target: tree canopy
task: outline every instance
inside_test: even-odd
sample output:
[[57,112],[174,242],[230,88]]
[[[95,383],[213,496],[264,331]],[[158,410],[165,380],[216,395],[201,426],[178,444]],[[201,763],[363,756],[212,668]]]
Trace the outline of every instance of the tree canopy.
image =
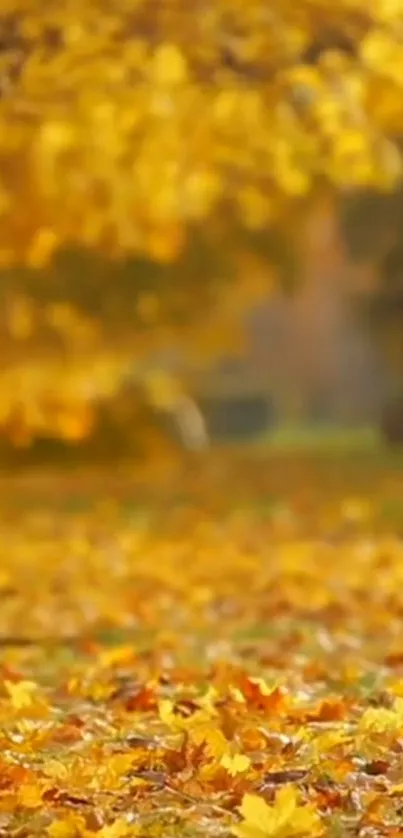
[[[177,345],[204,345],[210,355],[223,339],[225,320],[232,331],[236,314],[250,295],[265,288],[255,259],[284,263],[286,250],[279,235],[322,184],[338,192],[370,187],[377,190],[392,190],[403,174],[400,139],[403,122],[403,10],[399,0],[344,0],[330,5],[328,0],[248,0],[96,0],[3,0],[0,11],[0,261],[4,269],[0,286],[4,324],[1,352],[4,417],[17,398],[26,405],[27,381],[34,392],[65,385],[77,401],[88,402],[94,392],[109,392],[134,358],[142,360]],[[87,370],[100,362],[102,372],[89,387]],[[92,261],[70,253],[94,253]],[[8,381],[21,381],[18,391]]]
[[226,212],[248,226],[268,226],[280,202],[306,195],[318,178],[326,178],[338,188],[367,185],[389,187],[402,172],[397,142],[403,122],[403,10],[398,0],[377,0],[369,5],[361,0],[345,0],[331,5],[327,0],[274,0],[250,0],[247,5],[239,0],[154,0],[47,0],[4,0],[0,14],[1,100],[0,105],[1,226],[3,262],[17,256],[36,266],[61,243],[77,243],[111,252],[139,251],[158,259],[174,258],[182,247],[186,226]]

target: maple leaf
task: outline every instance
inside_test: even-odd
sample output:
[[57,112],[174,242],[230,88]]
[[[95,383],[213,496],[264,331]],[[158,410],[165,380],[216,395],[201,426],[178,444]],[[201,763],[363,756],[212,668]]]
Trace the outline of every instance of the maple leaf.
[[120,818],[111,823],[113,824],[103,826],[99,831],[89,833],[87,830],[86,837],[90,838],[90,835],[98,836],[98,838],[129,838],[129,836],[138,836],[140,831],[138,826],[134,825],[129,825],[124,818]]
[[352,737],[344,730],[333,729],[326,732],[315,737],[312,742],[312,747],[314,758],[321,759],[323,755],[337,748],[350,742]]
[[23,785],[22,785],[18,792],[18,801],[21,806],[28,809],[38,809],[43,806],[43,795],[47,787],[39,783],[28,783]]
[[60,820],[53,821],[47,828],[47,833],[50,838],[76,838],[85,834],[86,827],[84,818],[78,815],[74,814]]
[[110,824],[106,824],[96,831],[87,828],[85,819],[81,816],[73,814],[61,820],[55,821],[48,826],[47,831],[49,838],[92,838],[96,836],[99,838],[133,838],[139,834],[139,828],[135,825],[129,825],[125,819],[119,818]]
[[403,730],[403,698],[396,698],[393,708],[378,707],[371,707],[366,710],[361,717],[359,727],[363,732],[380,734],[383,733],[389,733],[396,734]]
[[326,699],[321,701],[318,706],[307,712],[307,719],[310,721],[315,721],[326,722],[335,720],[338,721],[345,718],[348,707],[346,702],[339,698],[332,698],[330,699]]
[[266,713],[275,715],[285,710],[287,706],[287,695],[284,689],[280,685],[270,686],[263,678],[255,677],[248,677],[241,679],[240,686],[243,696],[247,703]]
[[252,794],[244,794],[240,810],[243,819],[241,823],[232,827],[232,832],[239,838],[295,838],[321,835],[323,831],[323,825],[318,814],[312,805],[302,806],[298,804],[298,794],[295,786],[289,785],[277,791],[273,806],[268,805],[263,798]]
[[249,757],[243,754],[237,754],[233,756],[229,753],[225,753],[222,757],[220,761],[220,765],[225,768],[229,775],[233,777],[248,770],[251,765],[251,761]]
[[16,710],[26,709],[38,703],[39,703],[39,687],[35,682],[24,680],[14,682],[6,680],[4,681],[4,685],[10,698],[12,705]]
[[189,741],[193,743],[196,747],[205,746],[205,750],[206,754],[216,759],[222,757],[228,750],[228,741],[220,729],[214,726],[210,723],[202,724],[188,730],[189,737]]

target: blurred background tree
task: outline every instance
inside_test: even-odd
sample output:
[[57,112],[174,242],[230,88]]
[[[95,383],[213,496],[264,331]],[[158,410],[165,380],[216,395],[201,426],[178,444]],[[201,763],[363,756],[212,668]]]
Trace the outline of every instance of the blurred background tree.
[[341,204],[341,226],[349,251],[356,262],[375,266],[378,282],[369,295],[364,310],[368,324],[374,333],[390,363],[400,373],[403,369],[403,245],[402,239],[403,219],[403,192],[399,189],[387,195],[371,190],[357,192]]
[[366,293],[358,299],[357,314],[368,330],[393,374],[395,382],[390,399],[385,406],[382,419],[383,432],[390,441],[403,442],[403,245],[402,241],[403,219],[403,190],[397,189],[390,194],[383,194],[371,189],[359,191],[341,203],[341,228],[350,254],[355,262],[371,266],[377,280]]
[[250,1],[224,0],[56,0],[3,0],[0,13],[0,288],[2,324],[0,350],[0,426],[19,443],[49,433],[74,441],[93,432],[95,404],[119,401],[118,394],[130,379],[156,406],[165,409],[181,403],[176,377],[186,383],[193,370],[242,344],[241,314],[276,282],[289,282],[296,276],[294,255],[304,247],[304,218],[318,195],[329,192],[337,202],[368,188],[377,194],[392,193],[402,176],[402,159],[399,142],[403,121],[403,9],[397,0],[375,0],[370,9],[362,0],[300,0]]

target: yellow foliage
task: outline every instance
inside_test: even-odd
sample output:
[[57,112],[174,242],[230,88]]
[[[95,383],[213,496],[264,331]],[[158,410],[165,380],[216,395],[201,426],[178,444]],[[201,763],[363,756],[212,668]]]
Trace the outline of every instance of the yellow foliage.
[[69,774],[67,767],[60,761],[56,759],[52,760],[48,760],[45,765],[44,772],[46,776],[54,780],[65,781]]
[[252,794],[245,794],[240,809],[243,820],[240,824],[233,827],[231,832],[240,838],[289,838],[320,835],[323,831],[323,826],[318,814],[311,805],[301,806],[298,802],[298,792],[294,786],[289,785],[277,792],[273,806],[268,805],[263,798]]
[[92,836],[98,836],[98,838],[127,838],[138,835],[138,829],[134,826],[130,826],[123,818],[119,818],[112,823],[105,825],[100,829],[95,831],[91,829],[87,829],[85,819],[77,815],[71,815],[61,820],[52,822],[47,828],[47,833],[50,838],[92,838]]
[[174,44],[170,44],[166,43],[157,48],[150,62],[150,79],[155,84],[162,87],[174,85],[186,82],[187,78],[187,71],[186,60],[178,47]]
[[403,730],[403,698],[396,698],[392,708],[368,708],[362,716],[360,722],[360,727],[363,732],[384,734],[385,733],[396,733]]
[[6,680],[4,683],[6,689],[13,707],[17,710],[25,709],[30,707],[38,701],[38,686],[35,682],[23,680],[15,683]]
[[[5,164],[0,204],[3,253],[17,254],[34,266],[49,258],[56,243],[76,241],[115,252],[142,249],[147,241],[151,252],[169,258],[178,252],[171,242],[171,229],[185,227],[189,221],[216,215],[224,203],[247,225],[267,225],[282,194],[294,198],[309,192],[318,177],[334,182],[378,184],[391,177],[385,150],[395,139],[398,118],[402,129],[403,117],[399,94],[402,85],[401,4],[398,0],[376,0],[370,10],[363,0],[345,0],[332,6],[325,0],[295,4],[252,0],[245,6],[218,0],[208,8],[195,9],[183,0],[168,3],[111,3],[106,14],[95,0],[79,3],[61,0],[56,10],[48,4],[39,10],[24,0],[1,5],[0,24],[6,31],[12,14],[15,27],[14,40],[2,50],[2,76],[8,93],[0,99],[0,124]],[[389,95],[395,104],[389,125],[382,104],[382,81],[393,85]],[[346,136],[353,138],[354,151],[346,155],[342,148]],[[401,170],[395,158],[396,176]]]
[[43,806],[43,800],[42,796],[44,792],[43,786],[37,783],[33,783],[29,784],[25,784],[19,789],[18,796],[18,801],[21,806],[27,809],[38,809]]
[[53,821],[47,828],[47,833],[50,838],[76,838],[79,836],[84,834],[85,826],[85,819],[76,815],[71,815],[59,821]]
[[[399,826],[402,791],[401,750],[403,709],[401,580],[402,576],[401,507],[390,511],[390,499],[399,499],[395,469],[348,454],[333,461],[305,454],[296,456],[220,451],[212,470],[213,458],[181,479],[189,503],[165,504],[167,480],[148,469],[143,482],[135,472],[139,494],[152,495],[141,520],[132,514],[133,472],[124,481],[115,468],[103,472],[31,476],[29,481],[2,479],[1,568],[9,585],[0,610],[2,700],[0,704],[0,815],[7,834],[55,838],[118,838],[149,835],[161,838],[190,831],[204,836],[219,832],[245,838],[305,838],[349,830],[353,822],[385,834]],[[345,526],[345,503],[350,496],[368,505],[368,513],[332,545],[329,562],[329,521],[334,532]],[[278,530],[278,516],[261,509],[261,499],[281,496],[287,512],[287,530]],[[85,494],[92,502],[72,514],[67,502]],[[37,714],[35,708],[42,693],[49,703],[47,716]],[[314,520],[316,540],[305,540]],[[196,588],[213,595],[193,597]]]
[[[2,0],[0,11],[0,156],[0,266],[26,265],[31,269],[30,294],[20,293],[18,272],[10,281],[11,293],[4,306],[1,350],[6,361],[0,372],[0,429],[20,445],[49,432],[75,443],[92,432],[91,404],[106,393],[112,395],[128,371],[128,357],[141,363],[150,351],[162,354],[173,346],[190,348],[188,358],[210,360],[232,343],[238,313],[272,285],[272,275],[265,283],[258,268],[242,277],[230,266],[225,291],[220,268],[206,267],[196,248],[195,264],[180,262],[197,227],[214,239],[217,252],[238,248],[238,233],[265,232],[304,210],[320,183],[332,189],[360,186],[390,188],[403,175],[399,140],[403,127],[403,87],[402,8],[401,0],[375,0],[370,9],[364,0],[272,2],[249,0],[247,4],[219,0],[195,7],[187,1],[111,0],[107,8],[98,0],[65,0],[37,5],[26,0]],[[72,268],[60,292],[54,258],[65,247],[89,248],[105,258],[133,254],[163,271],[138,282],[134,275],[127,284],[100,270],[89,296],[100,306],[91,317],[82,311],[88,271]],[[177,398],[165,383],[155,382],[148,387],[153,404],[165,408]],[[94,368],[113,341],[117,356],[107,384]],[[26,374],[20,377],[21,355]]]
[[241,754],[237,754],[231,757],[231,754],[225,753],[220,760],[220,764],[225,768],[229,775],[233,777],[246,771],[250,768],[251,764],[250,758],[245,755]]
[[103,827],[95,833],[87,831],[85,834],[86,838],[90,838],[90,835],[95,835],[101,838],[130,838],[130,836],[135,836],[139,835],[139,829],[135,826],[130,826],[124,818],[119,818],[111,824]]

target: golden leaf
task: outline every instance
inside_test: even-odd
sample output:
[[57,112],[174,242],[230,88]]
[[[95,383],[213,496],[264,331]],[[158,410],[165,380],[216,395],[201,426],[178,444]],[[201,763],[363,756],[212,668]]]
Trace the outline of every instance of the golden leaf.
[[30,783],[21,786],[18,792],[18,801],[20,805],[28,809],[37,809],[43,806],[43,794],[45,790],[44,787],[38,784]]
[[181,729],[180,719],[175,715],[174,710],[174,705],[172,701],[168,699],[162,699],[158,704],[158,711],[160,720],[169,727],[176,728],[178,724]]
[[214,759],[221,759],[228,751],[228,741],[220,729],[211,725],[211,723],[205,723],[204,725],[200,725],[189,729],[189,739],[197,746],[204,744],[206,748],[206,753]]
[[130,753],[127,754],[123,753],[121,754],[116,754],[105,760],[102,766],[102,770],[106,772],[112,779],[118,779],[123,776],[129,771],[133,764],[134,759],[134,755]]
[[221,766],[224,767],[230,776],[235,776],[246,771],[250,768],[251,764],[250,758],[247,755],[239,754],[232,756],[228,753],[225,753],[222,757],[220,761]]
[[364,732],[370,733],[371,732],[376,734],[389,733],[397,734],[398,732],[403,731],[403,699],[397,697],[393,708],[374,707],[370,707],[365,711],[361,717],[359,725],[360,729]]
[[125,838],[125,836],[133,836],[139,834],[138,827],[129,825],[123,818],[119,818],[110,825],[106,825],[94,834],[100,838]]
[[18,710],[29,708],[38,701],[38,685],[34,682],[26,680],[20,681],[16,683],[6,680],[4,684],[11,701],[13,707]]
[[169,86],[183,83],[187,78],[187,65],[185,57],[177,46],[173,44],[166,43],[158,47],[153,56],[150,68],[151,78],[155,84],[163,86]]
[[243,820],[240,824],[233,827],[232,832],[240,838],[297,838],[297,836],[317,836],[323,832],[323,826],[319,816],[312,805],[302,806],[298,804],[298,792],[294,786],[288,785],[277,792],[273,806],[268,805],[263,798],[252,794],[245,794],[240,809]]
[[55,780],[66,780],[69,775],[69,771],[67,767],[60,761],[55,759],[56,760],[48,760],[45,765],[44,772],[46,776]]
[[77,815],[70,815],[62,820],[52,822],[47,828],[47,832],[50,838],[77,838],[86,834],[85,819]]

